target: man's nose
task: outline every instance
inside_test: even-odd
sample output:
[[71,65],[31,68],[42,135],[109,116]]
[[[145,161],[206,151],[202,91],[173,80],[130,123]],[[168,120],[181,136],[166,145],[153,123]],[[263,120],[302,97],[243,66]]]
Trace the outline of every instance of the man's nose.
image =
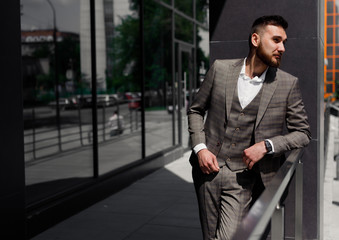
[[285,52],[285,47],[283,42],[280,42],[278,46],[278,51],[282,53]]

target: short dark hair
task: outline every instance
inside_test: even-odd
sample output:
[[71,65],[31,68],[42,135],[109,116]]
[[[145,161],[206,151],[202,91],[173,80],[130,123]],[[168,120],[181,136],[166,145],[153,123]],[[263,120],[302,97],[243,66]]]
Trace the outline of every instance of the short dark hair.
[[258,33],[259,28],[260,28],[264,27],[268,25],[272,25],[282,27],[285,31],[288,27],[288,23],[282,16],[278,15],[271,15],[267,16],[263,16],[259,18],[256,19],[253,23],[251,28],[251,32],[249,38],[249,44],[250,48],[252,47],[251,38],[252,34],[254,33]]

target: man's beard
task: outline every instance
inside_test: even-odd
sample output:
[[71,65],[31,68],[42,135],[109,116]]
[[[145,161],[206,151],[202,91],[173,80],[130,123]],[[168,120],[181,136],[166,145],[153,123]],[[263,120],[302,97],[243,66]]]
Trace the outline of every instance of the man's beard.
[[256,54],[262,62],[268,66],[278,68],[280,65],[281,60],[281,56],[280,54],[280,59],[275,58],[276,61],[275,61],[271,58],[274,58],[274,55],[270,55],[266,53],[265,52],[263,48],[261,43],[260,43],[258,48]]

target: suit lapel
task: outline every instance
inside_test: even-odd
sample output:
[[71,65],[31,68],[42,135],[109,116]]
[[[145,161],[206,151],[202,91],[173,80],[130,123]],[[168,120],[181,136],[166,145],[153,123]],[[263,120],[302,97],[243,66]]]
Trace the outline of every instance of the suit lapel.
[[255,128],[258,126],[273,96],[277,86],[276,73],[277,69],[276,68],[272,68],[270,67],[267,72],[265,80],[263,85],[263,89],[259,107],[257,116]]
[[243,65],[244,59],[242,59],[240,60],[229,67],[228,72],[226,76],[227,80],[226,81],[226,114],[227,112],[226,118],[227,120],[230,113],[235,89],[237,85],[237,83],[241,69]]

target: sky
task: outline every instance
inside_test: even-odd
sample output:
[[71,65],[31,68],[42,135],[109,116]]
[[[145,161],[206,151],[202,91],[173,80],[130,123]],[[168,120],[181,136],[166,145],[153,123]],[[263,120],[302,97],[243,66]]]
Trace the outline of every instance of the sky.
[[[21,30],[53,29],[53,14],[52,9],[47,0],[21,0],[22,7],[21,12],[22,13],[21,20]],[[80,1],[86,1],[84,0],[50,0],[54,7],[56,12],[56,24],[59,31],[71,32],[76,33],[80,33]],[[115,22],[117,25],[119,17],[118,15],[122,16],[130,14],[129,5],[129,0],[115,0],[115,7],[114,5],[116,11]],[[199,32],[203,39],[201,46],[205,53],[208,53],[208,47],[209,43],[208,38],[208,32]]]
[[[21,0],[22,7],[21,26],[22,30],[50,29],[53,28],[53,14],[51,6],[48,4],[47,0]],[[80,27],[80,0],[50,0],[55,8],[56,14],[56,24],[59,30],[64,31],[68,31],[72,32],[79,33]]]
[[[47,29],[53,28],[53,14],[52,9],[47,0],[21,0],[22,8],[21,24],[22,30]],[[86,0],[49,0],[55,8],[56,14],[56,23],[59,30],[63,31],[67,31],[79,33],[80,29],[80,2]],[[115,22],[116,24],[120,22],[119,16],[125,16],[131,13],[129,9],[129,0],[115,0],[114,4],[115,12]]]

